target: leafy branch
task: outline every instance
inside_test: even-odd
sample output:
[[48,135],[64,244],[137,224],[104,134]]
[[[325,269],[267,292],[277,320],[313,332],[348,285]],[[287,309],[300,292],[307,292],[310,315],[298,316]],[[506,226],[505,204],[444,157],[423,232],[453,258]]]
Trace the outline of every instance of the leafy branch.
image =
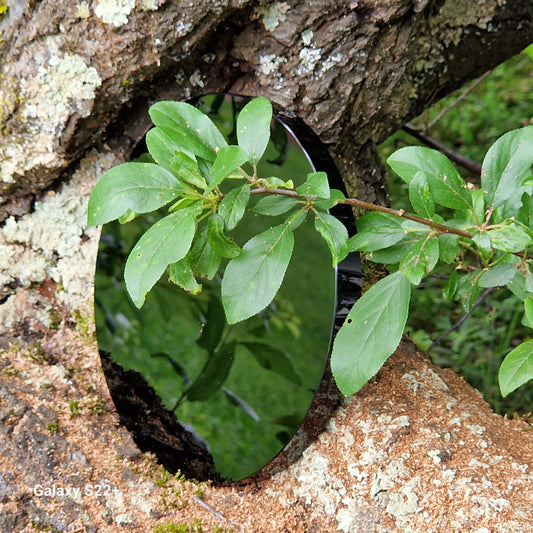
[[[271,303],[281,285],[294,248],[294,232],[306,219],[312,219],[315,229],[328,245],[334,267],[353,251],[363,252],[370,261],[387,264],[390,274],[371,287],[353,307],[335,339],[331,361],[333,374],[342,393],[352,394],[361,388],[378,370],[396,348],[402,336],[408,316],[411,288],[437,269],[447,278],[442,296],[459,301],[468,314],[486,288],[505,287],[524,303],[524,325],[533,328],[533,280],[528,252],[533,243],[533,126],[506,133],[489,149],[482,166],[480,190],[465,182],[447,157],[431,148],[404,147],[390,156],[387,163],[406,182],[414,214],[345,197],[341,190],[331,189],[325,172],[311,172],[299,186],[274,176],[261,176],[258,167],[269,142],[273,108],[265,97],[251,100],[239,113],[236,126],[237,145],[229,145],[214,123],[194,106],[181,102],[158,102],[149,109],[154,126],[146,136],[150,162],[127,162],[108,171],[94,188],[89,203],[88,224],[97,225],[116,219],[125,223],[138,215],[168,206],[168,214],[150,227],[134,246],[125,264],[125,284],[135,305],[141,308],[147,294],[166,270],[169,281],[196,295],[202,290],[202,281],[220,274],[222,303],[228,324],[234,324],[259,313]],[[503,396],[533,378],[533,338],[511,351],[503,361],[498,376]],[[285,217],[284,221],[249,239],[242,247],[231,235],[248,211],[267,217]],[[328,211],[339,203],[368,210],[357,222],[358,233],[349,239],[346,227]],[[223,364],[224,352],[213,352],[213,373]]]

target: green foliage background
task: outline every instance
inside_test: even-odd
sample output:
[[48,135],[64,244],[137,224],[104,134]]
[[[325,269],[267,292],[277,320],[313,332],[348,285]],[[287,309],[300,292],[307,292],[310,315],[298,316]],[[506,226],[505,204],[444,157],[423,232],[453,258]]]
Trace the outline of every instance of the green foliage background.
[[[442,100],[412,122],[414,126],[464,156],[481,163],[486,151],[496,138],[510,130],[533,124],[533,44],[522,53],[493,70],[488,77],[463,98],[458,100],[475,82]],[[463,375],[467,381],[483,393],[484,397],[499,414],[526,415],[533,412],[533,388],[527,384],[503,399],[498,386],[498,369],[505,355],[529,336],[532,330],[521,325],[523,305],[502,288],[494,291],[459,328],[448,336],[429,353],[439,366],[448,367]],[[427,349],[435,339],[450,328],[462,317],[463,311],[456,303],[443,299],[441,292],[443,281],[435,277],[429,277],[413,292],[407,331],[421,349]],[[390,171],[390,201],[395,208],[409,208],[407,185]],[[383,161],[399,147],[422,144],[401,130],[380,146]],[[461,176],[479,186],[479,177],[458,166]],[[456,104],[434,124],[432,123],[446,107]]]

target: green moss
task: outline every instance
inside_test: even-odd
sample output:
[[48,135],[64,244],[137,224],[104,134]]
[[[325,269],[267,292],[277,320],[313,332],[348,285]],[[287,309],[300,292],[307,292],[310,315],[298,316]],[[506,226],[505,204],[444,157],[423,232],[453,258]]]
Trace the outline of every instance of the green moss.
[[180,524],[174,523],[167,523],[159,524],[154,528],[153,533],[203,533],[204,531],[200,519],[194,519],[192,524],[184,523]]
[[81,335],[84,340],[89,341],[93,340],[92,330],[92,326],[93,322],[92,318],[82,313],[78,310],[73,311],[73,317],[76,323],[76,329]]
[[60,428],[58,423],[57,422],[54,422],[47,424],[47,430],[53,435],[59,432]]
[[91,399],[87,406],[90,415],[102,415],[107,413],[108,409],[106,403],[104,399],[99,397],[96,397]]
[[70,414],[70,418],[72,418],[76,416],[81,414],[81,410],[80,408],[79,401],[73,400],[69,402]]

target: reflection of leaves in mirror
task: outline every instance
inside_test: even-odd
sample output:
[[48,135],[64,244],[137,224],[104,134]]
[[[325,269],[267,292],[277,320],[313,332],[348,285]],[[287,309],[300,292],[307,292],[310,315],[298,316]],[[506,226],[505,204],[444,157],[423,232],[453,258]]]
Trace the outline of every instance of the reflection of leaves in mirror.
[[[157,214],[140,217],[125,225],[106,224],[102,237],[97,274],[96,304],[99,342],[123,367],[138,370],[154,387],[168,408],[175,408],[179,419],[194,427],[196,432],[209,440],[218,467],[224,476],[239,478],[256,470],[273,457],[296,430],[304,416],[320,379],[328,348],[333,300],[333,273],[328,266],[327,250],[323,243],[313,238],[312,222],[306,223],[297,231],[301,234],[286,281],[277,297],[264,309],[244,322],[230,326],[226,322],[220,299],[220,281],[201,279],[202,291],[196,298],[183,291],[178,298],[171,284],[162,279],[147,296],[142,313],[131,304],[122,281],[122,265],[139,236],[157,221]],[[264,160],[259,163],[259,175],[276,175],[279,183],[296,175],[305,176],[311,169],[305,154],[278,134],[277,141],[268,143]],[[235,234],[235,245],[242,246],[250,236],[262,232],[266,227],[252,214],[243,212],[249,200],[249,186],[227,190],[219,210],[227,227],[232,227],[245,215],[242,224],[246,229]],[[202,242],[217,245],[224,254],[232,247],[224,233],[212,224],[210,237],[207,229],[183,261],[203,261],[202,269],[210,269]],[[220,115],[213,120],[231,135],[237,125],[230,110],[242,107],[242,102],[221,105],[218,101],[211,104],[219,107]],[[311,293],[303,289],[310,275],[320,277],[324,281]],[[170,276],[187,282],[177,267],[181,261],[171,266]],[[285,217],[271,218],[267,223],[281,223]],[[150,156],[142,155],[140,160],[150,161]],[[197,178],[187,175],[187,181],[192,182]],[[258,197],[251,199],[252,206],[258,202]],[[317,311],[316,301],[324,302]],[[208,276],[213,278],[218,266]]]
[[[142,313],[132,304],[123,285],[121,268],[129,246],[136,240],[129,225],[107,224],[101,241],[96,281],[95,302],[99,347],[113,353],[113,359],[126,368],[138,370],[155,387],[167,408],[172,409],[182,399],[176,411],[178,418],[193,426],[198,433],[209,441],[219,469],[227,476],[238,478],[250,473],[261,466],[279,450],[281,437],[288,438],[299,424],[284,426],[283,418],[297,413],[301,422],[320,377],[327,345],[322,339],[328,331],[317,331],[317,327],[312,327],[308,335],[302,336],[302,321],[306,321],[312,307],[309,302],[298,302],[297,289],[285,291],[262,312],[243,323],[229,327],[225,322],[215,281],[204,285],[203,294],[195,298],[183,292],[178,298],[171,283],[160,281],[148,296]],[[227,380],[221,384],[206,379],[212,370],[208,367],[210,354],[216,349],[234,349],[233,366]],[[324,315],[316,313],[315,324],[327,324],[325,308]],[[292,279],[309,269],[311,265],[303,265],[293,273]],[[277,357],[271,370],[264,369],[273,353]],[[134,223],[140,228],[146,227],[147,222],[140,217]],[[196,391],[186,391],[196,382]],[[235,451],[232,458],[227,450]],[[325,270],[329,266],[326,255]],[[300,379],[305,385],[298,385]]]

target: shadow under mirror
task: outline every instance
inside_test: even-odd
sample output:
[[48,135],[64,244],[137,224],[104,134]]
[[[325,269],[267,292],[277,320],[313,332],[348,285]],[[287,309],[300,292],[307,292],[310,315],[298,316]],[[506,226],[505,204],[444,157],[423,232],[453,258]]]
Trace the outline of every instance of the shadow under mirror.
[[[337,272],[332,268],[330,251],[314,229],[312,215],[295,232],[294,253],[281,288],[274,300],[265,310],[245,321],[230,326],[226,322],[220,294],[220,279],[202,281],[203,291],[195,297],[168,281],[165,274],[147,297],[142,309],[137,309],[128,295],[123,279],[124,263],[135,242],[157,218],[153,215],[137,217],[126,224],[108,223],[103,227],[99,247],[95,281],[95,313],[99,349],[126,370],[134,370],[154,389],[166,409],[174,412],[180,424],[190,433],[192,445],[209,451],[221,479],[239,480],[251,475],[269,463],[291,439],[304,419],[321,380],[329,353],[334,317],[341,320],[358,294],[360,283],[360,259],[354,253],[342,263],[339,280],[342,294],[337,296]],[[294,136],[292,123],[279,117],[272,120],[272,137],[258,170],[260,176],[274,176],[300,184],[309,172],[325,170],[334,182],[331,187],[344,188],[330,158],[328,168],[324,168],[325,149]],[[249,99],[226,95],[209,95],[192,102],[209,116],[231,143],[236,143],[235,133],[237,113]],[[251,237],[281,222],[283,218],[256,216],[250,210],[232,236],[240,247]],[[152,435],[145,438],[144,451],[153,451],[167,469],[172,470],[158,454],[157,438]],[[353,218],[349,209],[335,213],[353,231]],[[138,160],[150,160],[144,146],[139,146],[133,157]],[[109,382],[109,361],[104,368]],[[110,386],[119,414],[121,409]]]

